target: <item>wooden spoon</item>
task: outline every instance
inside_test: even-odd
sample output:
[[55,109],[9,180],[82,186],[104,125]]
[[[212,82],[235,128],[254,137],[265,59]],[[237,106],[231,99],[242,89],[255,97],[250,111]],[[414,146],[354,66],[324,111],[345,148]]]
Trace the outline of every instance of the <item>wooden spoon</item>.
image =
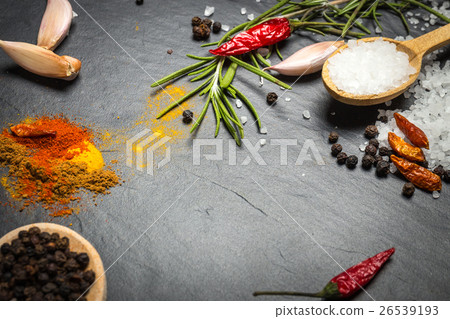
[[0,246],[5,243],[11,243],[12,240],[18,237],[19,232],[23,230],[28,230],[33,227],[40,227],[41,232],[58,233],[62,237],[67,237],[70,241],[69,247],[71,250],[79,253],[84,252],[88,254],[90,261],[86,270],[92,270],[95,272],[97,281],[85,296],[88,301],[105,301],[107,295],[106,278],[104,274],[104,269],[102,261],[97,251],[89,242],[76,232],[66,227],[60,225],[49,223],[35,223],[37,224],[32,224],[18,228],[8,233],[0,239]]
[[[416,69],[416,73],[410,75],[409,80],[398,87],[380,94],[362,95],[355,95],[338,89],[331,79],[328,70],[328,59],[325,63],[322,70],[322,77],[324,85],[333,98],[346,104],[362,106],[379,104],[391,100],[400,95],[407,90],[409,86],[413,84],[417,78],[421,70],[422,60],[424,55],[440,48],[450,43],[450,24],[447,25],[414,39],[406,41],[398,41],[388,38],[381,38],[386,41],[393,43],[397,46],[397,50],[404,52],[409,56],[410,65]],[[380,37],[363,38],[357,41],[372,42],[379,39]],[[329,57],[331,57],[346,49],[349,45],[344,45]]]

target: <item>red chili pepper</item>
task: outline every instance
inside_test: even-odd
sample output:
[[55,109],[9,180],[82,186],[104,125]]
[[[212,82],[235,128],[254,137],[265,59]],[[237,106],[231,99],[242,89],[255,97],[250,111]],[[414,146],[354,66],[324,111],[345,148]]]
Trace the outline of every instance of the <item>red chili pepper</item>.
[[56,135],[56,131],[50,130],[44,130],[37,127],[33,125],[25,124],[19,124],[10,128],[11,130],[16,136],[21,137],[35,137],[50,136],[54,136]]
[[264,295],[285,295],[304,296],[330,299],[343,298],[347,298],[353,295],[369,282],[377,273],[395,251],[395,248],[391,248],[372,257],[350,268],[331,279],[322,291],[315,293],[291,292],[255,292],[253,296]]
[[229,41],[223,44],[219,48],[208,51],[214,55],[225,56],[231,56],[240,55],[262,47],[272,45],[281,41],[289,37],[291,33],[291,27],[288,19],[283,17],[284,18],[275,18],[255,26],[246,31],[240,33],[235,36]]
[[399,113],[394,113],[394,117],[396,121],[396,123],[399,128],[405,135],[415,146],[424,148],[429,149],[429,142],[427,137],[425,133],[418,127],[409,121]]

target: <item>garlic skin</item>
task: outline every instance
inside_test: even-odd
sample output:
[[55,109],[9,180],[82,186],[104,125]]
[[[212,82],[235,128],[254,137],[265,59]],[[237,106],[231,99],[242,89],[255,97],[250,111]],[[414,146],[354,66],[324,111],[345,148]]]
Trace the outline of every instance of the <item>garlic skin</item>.
[[67,35],[69,31],[73,17],[72,7],[68,0],[48,0],[46,10],[42,19],[38,36],[37,45],[52,51],[62,42]]
[[266,70],[273,70],[283,75],[292,76],[301,76],[317,72],[321,70],[326,60],[340,47],[346,43],[343,41],[326,41],[324,42],[316,43],[303,48],[298,51],[283,61],[276,65],[269,67],[263,69]]
[[0,41],[0,46],[9,57],[22,67],[30,72],[41,76],[66,80],[70,81],[76,78],[81,68],[81,62],[77,59],[67,56],[59,56],[51,51],[36,45],[20,42]]

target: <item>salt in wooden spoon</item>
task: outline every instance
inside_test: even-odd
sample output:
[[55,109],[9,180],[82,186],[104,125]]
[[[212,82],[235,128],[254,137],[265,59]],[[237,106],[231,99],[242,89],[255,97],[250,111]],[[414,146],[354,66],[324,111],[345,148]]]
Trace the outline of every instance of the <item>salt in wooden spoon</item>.
[[[447,25],[414,39],[406,41],[399,41],[388,38],[382,38],[385,41],[393,43],[397,46],[397,50],[404,52],[409,56],[410,65],[416,69],[416,73],[412,74],[407,82],[395,88],[380,94],[362,95],[355,95],[338,89],[329,76],[328,67],[328,59],[325,63],[322,70],[322,79],[326,88],[333,98],[346,104],[362,106],[379,104],[391,100],[406,91],[415,81],[419,75],[421,69],[422,61],[424,55],[440,48],[450,43],[450,24]],[[357,41],[371,42],[380,39],[380,37],[363,38]],[[344,45],[335,52],[330,58],[348,47],[348,45]]]

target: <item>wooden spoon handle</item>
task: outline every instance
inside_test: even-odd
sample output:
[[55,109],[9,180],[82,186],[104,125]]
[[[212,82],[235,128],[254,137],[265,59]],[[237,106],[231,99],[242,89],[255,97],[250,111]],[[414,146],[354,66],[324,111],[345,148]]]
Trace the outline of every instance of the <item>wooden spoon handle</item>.
[[419,37],[405,42],[404,45],[414,51],[418,55],[424,55],[436,50],[446,45],[450,44],[450,24],[446,25]]

